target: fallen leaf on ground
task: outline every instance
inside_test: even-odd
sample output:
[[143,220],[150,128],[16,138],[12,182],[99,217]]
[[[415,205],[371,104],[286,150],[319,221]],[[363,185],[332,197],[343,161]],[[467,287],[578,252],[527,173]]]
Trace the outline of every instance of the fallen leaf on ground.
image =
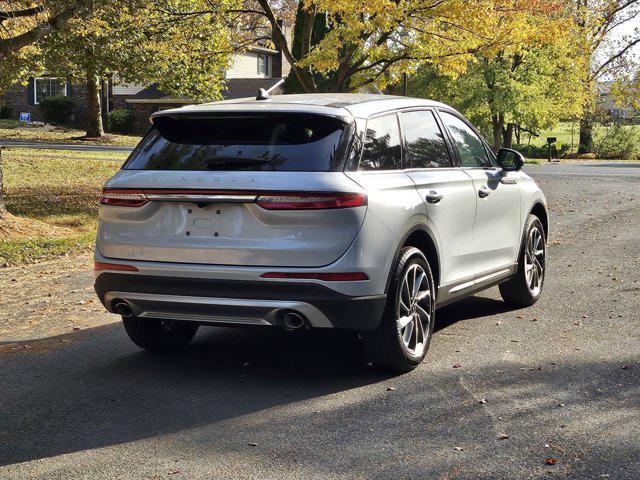
[[558,459],[553,457],[549,457],[544,460],[544,463],[548,465],[555,465],[558,461]]
[[500,440],[505,440],[509,438],[509,435],[505,433],[501,433],[499,437]]

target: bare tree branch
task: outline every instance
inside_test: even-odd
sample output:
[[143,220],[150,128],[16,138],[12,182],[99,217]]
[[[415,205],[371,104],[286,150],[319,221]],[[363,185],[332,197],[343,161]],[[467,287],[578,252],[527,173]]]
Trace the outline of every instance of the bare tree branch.
[[640,44],[640,38],[638,38],[626,44],[626,46],[610,57],[596,69],[592,75],[592,78],[595,79],[605,72],[605,69],[623,56],[636,45]]

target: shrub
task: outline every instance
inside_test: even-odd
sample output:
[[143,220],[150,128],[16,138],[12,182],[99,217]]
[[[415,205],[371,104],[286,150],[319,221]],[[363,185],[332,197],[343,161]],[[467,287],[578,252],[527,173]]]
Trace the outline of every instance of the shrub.
[[607,128],[600,129],[594,140],[594,150],[598,158],[607,159],[629,159],[633,158],[636,147],[640,142],[640,135],[631,127],[619,125],[613,125]]
[[12,113],[12,108],[10,107],[12,106],[4,105],[0,107],[0,119],[8,119],[10,118]]
[[126,109],[115,109],[107,114],[107,128],[110,132],[126,134],[132,132],[133,120],[130,110]]
[[71,98],[64,96],[52,96],[40,101],[39,106],[43,116],[44,120],[48,123],[64,125],[69,125],[72,121],[75,104]]
[[[541,146],[529,145],[514,145],[513,148],[517,150],[523,155],[527,158],[548,158],[548,145]],[[554,146],[552,146],[552,156],[557,158],[558,157],[565,157],[571,145],[563,144],[559,150]]]

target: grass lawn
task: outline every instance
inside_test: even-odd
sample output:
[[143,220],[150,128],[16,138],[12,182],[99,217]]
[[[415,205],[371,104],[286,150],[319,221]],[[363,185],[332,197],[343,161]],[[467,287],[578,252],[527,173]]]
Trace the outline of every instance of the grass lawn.
[[2,152],[3,181],[5,192],[5,203],[10,215],[0,222],[0,266],[25,264],[89,250],[93,245],[97,221],[98,200],[102,184],[120,168],[128,154],[116,152],[81,152],[65,150],[48,151],[18,148],[4,148]]
[[98,138],[87,138],[84,131],[63,127],[46,128],[42,127],[28,127],[15,120],[8,120],[4,119],[0,121],[0,139],[5,140],[21,140],[51,142],[66,143],[111,145],[118,146],[135,146],[140,140],[140,136],[111,134]]
[[[574,146],[568,151],[573,153],[577,151],[579,139],[579,122],[560,122],[553,130],[546,130],[539,132],[539,137],[531,137],[531,144],[538,146],[543,146],[547,144],[546,139],[549,137],[556,137],[561,144],[565,145]],[[599,125],[594,126],[594,137],[596,138],[604,133],[610,127]],[[522,136],[521,141],[524,145],[528,143],[529,135],[525,133]],[[624,128],[633,129],[640,134],[640,125],[635,125],[631,126],[627,126]],[[640,145],[638,149],[640,150]]]

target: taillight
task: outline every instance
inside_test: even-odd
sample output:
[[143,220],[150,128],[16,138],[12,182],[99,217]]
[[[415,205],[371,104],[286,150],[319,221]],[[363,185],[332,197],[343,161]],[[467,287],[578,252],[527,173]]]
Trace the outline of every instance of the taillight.
[[94,264],[94,270],[98,271],[101,270],[109,270],[128,271],[132,271],[137,272],[140,270],[136,267],[131,265],[118,264],[110,263],[95,261]]
[[144,205],[149,202],[149,200],[142,190],[128,190],[104,189],[99,204],[112,206],[133,207],[139,207]]
[[261,275],[261,278],[278,279],[310,279],[326,281],[361,281],[368,280],[368,276],[362,272],[342,272],[324,273],[302,272],[268,272]]
[[366,195],[361,193],[295,193],[284,192],[278,193],[263,194],[258,196],[256,203],[261,207],[268,210],[321,209],[332,209],[356,207],[366,205]]

